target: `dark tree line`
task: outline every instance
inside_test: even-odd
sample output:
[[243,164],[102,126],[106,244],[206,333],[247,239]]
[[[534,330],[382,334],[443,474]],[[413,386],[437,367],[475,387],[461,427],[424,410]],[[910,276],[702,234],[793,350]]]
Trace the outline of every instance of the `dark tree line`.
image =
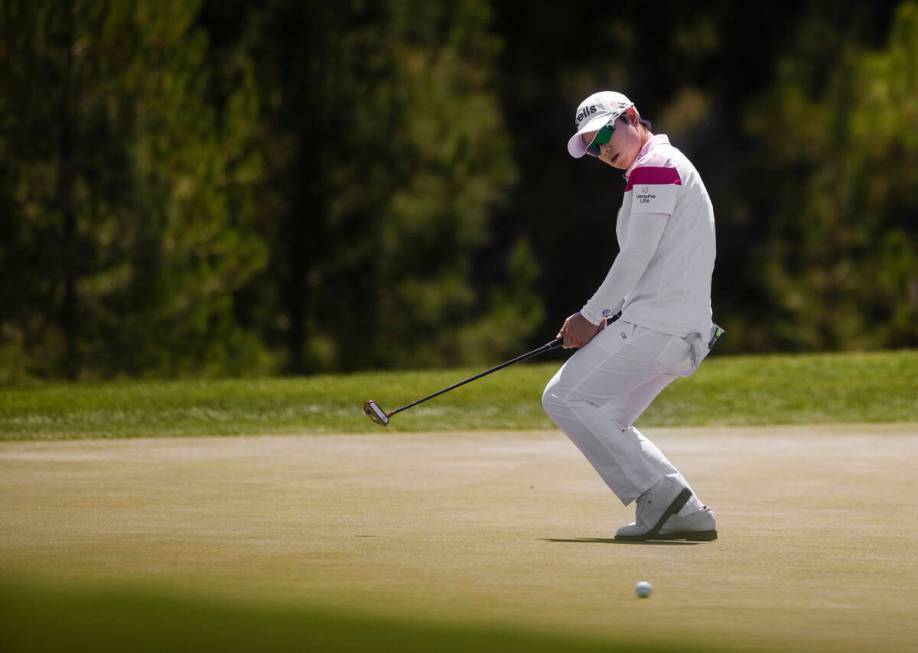
[[588,3],[365,1],[304,1],[0,0],[0,379],[291,372],[484,363],[549,338],[562,318],[581,305],[605,274],[616,252],[614,220],[624,186],[621,178],[591,161],[572,161],[563,149],[578,101],[595,89],[619,89],[698,166],[714,201],[719,239],[714,288],[715,319],[729,330],[725,352],[913,347],[918,341],[918,259],[914,237],[918,203],[918,2],[801,2],[748,8],[724,1],[695,6]]

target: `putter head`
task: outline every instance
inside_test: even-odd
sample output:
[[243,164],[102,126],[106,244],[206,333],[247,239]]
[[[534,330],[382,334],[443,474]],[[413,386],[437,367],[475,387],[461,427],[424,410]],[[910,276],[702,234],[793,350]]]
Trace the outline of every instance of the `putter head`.
[[387,426],[389,422],[389,417],[379,406],[376,402],[372,400],[364,401],[363,408],[366,415],[375,422],[383,426]]

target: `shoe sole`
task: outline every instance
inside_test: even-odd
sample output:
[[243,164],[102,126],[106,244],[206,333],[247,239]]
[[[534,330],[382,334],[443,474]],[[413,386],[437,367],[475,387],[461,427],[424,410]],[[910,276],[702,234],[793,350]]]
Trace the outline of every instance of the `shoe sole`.
[[692,495],[692,491],[685,487],[664,512],[654,527],[641,535],[631,536],[624,536],[616,535],[614,539],[618,540],[633,541],[643,541],[651,539],[659,539],[658,534],[667,520],[684,506]]
[[657,535],[652,539],[659,540],[676,540],[699,541],[714,541],[718,538],[716,529],[706,531],[687,531],[662,534]]

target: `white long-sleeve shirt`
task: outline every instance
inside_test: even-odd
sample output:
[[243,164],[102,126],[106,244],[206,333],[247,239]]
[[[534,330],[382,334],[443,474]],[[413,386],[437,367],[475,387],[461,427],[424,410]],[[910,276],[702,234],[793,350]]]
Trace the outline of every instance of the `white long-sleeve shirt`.
[[604,317],[622,311],[622,320],[674,335],[685,336],[695,331],[707,338],[711,328],[711,281],[716,253],[715,229],[713,206],[699,174],[690,161],[663,134],[653,136],[643,147],[631,168],[625,174],[627,182],[622,205],[618,213],[616,231],[620,251],[604,281],[581,310],[582,315],[593,324],[598,324]]

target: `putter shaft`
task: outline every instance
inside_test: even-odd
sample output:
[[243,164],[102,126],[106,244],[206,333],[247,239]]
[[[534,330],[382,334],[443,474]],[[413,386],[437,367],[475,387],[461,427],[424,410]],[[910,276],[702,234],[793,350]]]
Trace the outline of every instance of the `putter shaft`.
[[561,346],[561,341],[554,340],[538,348],[482,372],[471,377],[451,385],[425,397],[386,413],[389,417],[455,389],[506,367],[510,365],[555,349]]
[[[388,425],[389,419],[396,414],[439,396],[450,391],[495,372],[508,366],[559,348],[563,345],[563,340],[556,338],[540,347],[509,360],[422,398],[391,411],[385,411],[373,400],[366,401],[363,406],[365,414],[373,421],[384,426]],[[606,326],[619,319],[621,313],[606,319]]]

